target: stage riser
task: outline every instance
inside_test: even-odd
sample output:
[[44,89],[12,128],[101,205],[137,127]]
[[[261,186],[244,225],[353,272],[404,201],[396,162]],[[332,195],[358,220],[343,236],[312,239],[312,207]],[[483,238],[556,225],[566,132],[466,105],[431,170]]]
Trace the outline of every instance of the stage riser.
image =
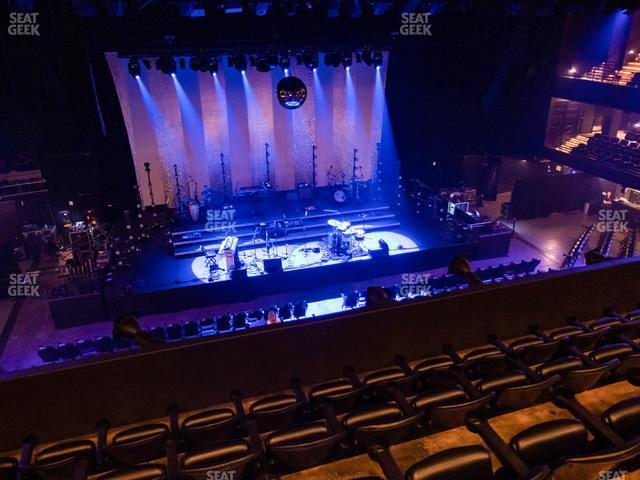
[[[364,213],[371,214],[373,211],[376,214],[388,214],[391,208],[387,205],[382,206],[375,206],[363,208],[334,208],[337,212],[330,212],[324,211],[330,209],[325,209],[317,213],[310,213],[306,218],[307,221],[317,220],[320,219],[325,221],[332,218],[350,215],[355,215]],[[260,220],[253,218],[240,221],[236,216],[236,229],[248,227],[253,228],[261,222],[266,221],[281,220],[281,216],[270,216]],[[179,228],[172,232],[172,236],[176,237],[184,234],[197,232],[204,233],[208,233],[207,227],[195,227],[193,228]],[[304,215],[298,215],[290,218],[305,218]]]
[[[225,232],[219,232],[207,232],[197,239],[189,240],[174,240],[173,243],[175,247],[187,245],[200,244],[204,242],[208,242],[212,243],[223,240],[227,236]],[[393,214],[371,216],[364,219],[357,216],[341,216],[340,221],[347,221],[355,224],[362,223],[371,223],[394,219],[397,217]],[[326,221],[319,221],[313,222],[305,221],[302,226],[291,227],[287,230],[289,234],[302,231],[311,230],[316,230],[320,229],[326,231],[328,226]],[[233,235],[239,238],[251,238],[256,230],[257,226],[253,224],[246,227],[234,227]]]
[[[292,235],[291,234],[286,237],[272,239],[273,244],[282,245],[286,243],[304,243],[308,241],[325,237],[333,230],[325,225],[319,228],[306,230],[304,234]],[[224,238],[220,238],[216,241],[203,240],[197,243],[197,246],[184,246],[176,247],[173,255],[177,258],[203,255],[199,245],[205,246],[208,250],[217,252],[221,243]],[[366,221],[367,232],[383,230],[389,230],[397,228],[402,224],[398,222],[380,221],[380,224],[373,221]],[[253,233],[241,236],[236,233],[233,235],[238,236],[240,242],[248,242],[250,243],[238,246],[240,251],[264,246],[264,240],[260,239],[256,239],[255,244],[251,241]]]
[[230,390],[239,389],[248,397],[286,390],[291,377],[300,376],[305,385],[337,378],[345,365],[354,365],[359,373],[390,366],[395,354],[402,353],[411,361],[440,353],[443,343],[453,343],[458,350],[485,343],[487,334],[494,333],[500,338],[513,338],[525,333],[528,325],[535,324],[545,329],[566,325],[566,318],[572,316],[584,320],[600,317],[604,305],[623,311],[635,308],[640,297],[640,261],[630,259],[564,272],[558,272],[455,295],[401,304],[387,309],[363,311],[343,315],[260,328],[242,333],[204,338],[146,353],[111,357],[110,361],[90,360],[82,364],[60,367],[50,372],[4,379],[0,384],[0,450],[17,449],[26,434],[33,432],[44,442],[95,432],[96,421],[107,417],[113,427],[165,417],[167,405],[178,404],[182,411],[204,408],[228,401]]

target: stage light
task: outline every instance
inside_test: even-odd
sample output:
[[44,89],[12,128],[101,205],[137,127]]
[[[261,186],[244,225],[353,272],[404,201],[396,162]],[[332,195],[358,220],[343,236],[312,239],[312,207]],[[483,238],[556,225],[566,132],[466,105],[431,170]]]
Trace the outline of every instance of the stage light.
[[242,54],[238,54],[234,56],[232,62],[235,69],[240,72],[244,72],[246,70],[247,66],[247,60],[246,55]]
[[305,52],[303,55],[303,61],[306,67],[310,69],[315,70],[318,66],[319,61],[317,52]]
[[374,65],[377,66],[381,66],[383,62],[383,57],[382,52],[378,50],[373,55],[372,60]]
[[137,78],[140,74],[141,70],[139,61],[136,59],[130,58],[128,64],[128,70],[131,75]]
[[577,70],[573,65],[568,71],[568,72],[570,75],[574,75],[577,71]]
[[291,64],[291,63],[290,59],[288,55],[285,54],[280,56],[279,63],[280,67],[286,72],[286,70],[290,68]]
[[632,49],[628,51],[628,54],[632,55],[635,54],[635,50]]
[[256,57],[252,57],[252,65],[255,66],[256,70],[263,73],[267,73],[271,71],[271,67],[270,63],[267,58],[267,57],[261,54],[260,56]]
[[207,59],[206,67],[206,71],[207,71],[213,75],[216,74],[219,68],[218,60],[214,57],[211,57]]
[[171,74],[175,73],[176,69],[176,64],[175,60],[172,56],[164,55],[158,58],[156,62],[156,68],[166,74]]
[[350,53],[345,53],[342,59],[342,64],[345,69],[349,69],[352,64],[352,54]]

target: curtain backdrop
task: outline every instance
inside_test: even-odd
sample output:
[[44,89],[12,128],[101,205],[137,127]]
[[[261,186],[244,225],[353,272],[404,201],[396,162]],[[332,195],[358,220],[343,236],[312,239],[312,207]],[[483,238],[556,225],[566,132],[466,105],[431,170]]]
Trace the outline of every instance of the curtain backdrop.
[[278,102],[275,94],[276,84],[284,75],[280,67],[269,73],[262,73],[249,66],[244,75],[227,65],[226,57],[220,58],[220,69],[216,76],[191,70],[188,66],[190,59],[185,57],[187,68],[177,70],[174,78],[155,69],[155,58],[149,58],[153,68],[147,69],[141,64],[141,77],[135,78],[128,73],[128,59],[119,57],[114,53],[105,53],[114,79],[129,138],[138,182],[145,207],[151,204],[145,162],[149,163],[155,204],[175,205],[176,182],[173,168],[177,166],[183,197],[186,201],[189,181],[193,191],[197,182],[198,194],[207,186],[222,193],[222,173],[220,154],[224,154],[229,193],[244,187],[259,185],[266,180],[265,143],[270,145],[270,177],[277,190],[291,190],[300,182],[312,182],[312,144],[317,146],[317,182],[320,187],[327,184],[329,170],[340,181],[343,172],[346,182],[351,181],[353,149],[357,148],[361,178],[367,180],[374,176],[377,159],[376,143],[380,142],[384,107],[384,84],[386,76],[387,53],[380,69],[356,63],[348,70],[324,66],[322,54],[316,73],[293,61],[288,74],[302,78],[308,89],[307,101],[297,110],[285,110]]

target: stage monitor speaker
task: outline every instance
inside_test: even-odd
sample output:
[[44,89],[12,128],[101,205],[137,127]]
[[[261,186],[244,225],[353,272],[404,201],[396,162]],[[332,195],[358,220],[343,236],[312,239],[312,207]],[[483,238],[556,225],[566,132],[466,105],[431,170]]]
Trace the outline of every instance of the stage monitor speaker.
[[246,268],[241,268],[239,269],[235,269],[231,271],[231,277],[232,281],[241,281],[247,278],[248,277]]
[[307,200],[312,198],[313,194],[313,190],[311,185],[304,183],[299,183],[297,186],[298,199],[301,200]]
[[275,258],[264,258],[263,263],[264,269],[266,273],[274,273],[283,271],[282,264],[282,260],[279,256]]

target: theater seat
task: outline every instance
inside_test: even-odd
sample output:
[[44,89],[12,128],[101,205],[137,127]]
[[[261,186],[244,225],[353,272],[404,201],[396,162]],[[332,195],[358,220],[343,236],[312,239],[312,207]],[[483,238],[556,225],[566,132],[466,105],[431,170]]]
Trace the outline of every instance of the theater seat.
[[573,393],[581,393],[593,387],[606,375],[620,364],[619,360],[615,359],[601,365],[593,367],[585,367],[580,359],[571,356],[553,360],[544,364],[539,366],[537,370],[538,374],[546,378],[552,375],[559,374],[562,378],[559,384],[561,387]]
[[165,442],[169,433],[169,429],[165,424],[155,423],[131,428],[118,432],[113,436],[112,443],[104,447],[103,452],[105,456],[117,465],[129,466],[138,464],[163,457],[165,454]]
[[330,403],[335,414],[342,414],[352,409],[356,403],[363,390],[363,387],[355,387],[349,379],[341,378],[334,381],[315,386],[309,391],[308,396],[312,404],[316,404],[320,399],[324,399]]
[[357,446],[364,448],[374,443],[381,442],[388,444],[395,444],[406,436],[413,426],[418,421],[424,416],[423,412],[409,416],[404,416],[399,407],[393,404],[368,407],[354,411],[346,415],[342,421],[344,427],[352,436]]
[[363,378],[362,383],[367,387],[376,387],[380,386],[391,387],[391,386],[400,388],[405,395],[409,395],[415,392],[419,376],[416,372],[412,375],[410,371],[408,375],[401,367],[393,367],[369,374]]
[[340,439],[346,434],[342,432],[332,432],[324,421],[319,421],[295,426],[281,431],[275,432],[268,437],[266,443],[268,449],[285,470],[299,470],[313,467],[322,463],[331,455]]
[[26,479],[52,480],[73,478],[77,465],[80,460],[87,460],[90,466],[95,464],[95,457],[96,451],[95,444],[89,440],[79,440],[59,443],[39,449],[34,453],[33,460],[29,465],[20,466],[20,470]]
[[490,480],[494,478],[490,455],[488,451],[480,445],[454,448],[436,453],[414,464],[406,472],[404,477],[408,480]]
[[16,459],[9,457],[0,457],[0,480],[13,480],[16,474],[17,464],[18,463]]
[[164,480],[167,478],[163,467],[159,465],[144,465],[146,466],[136,467],[124,470],[118,470],[98,477],[97,480]]
[[222,443],[215,447],[195,453],[185,455],[180,462],[180,466],[177,472],[177,477],[193,480],[211,480],[211,471],[228,472],[234,472],[233,476],[234,480],[251,477],[248,474],[257,457],[257,453],[252,452],[249,443],[244,440],[239,439]]
[[635,472],[638,468],[638,459],[640,456],[640,443],[631,442],[620,447],[592,453],[565,458],[555,466],[549,477],[555,480],[592,479],[601,479],[605,478],[614,479],[634,478],[622,472]]
[[505,380],[498,382],[489,380],[485,383],[481,382],[478,385],[478,389],[483,393],[494,391],[496,395],[495,403],[498,408],[504,410],[516,410],[528,407],[538,402],[547,391],[561,380],[560,375],[554,375],[540,381],[529,383],[528,379],[523,383],[521,377],[516,374],[506,376]]
[[304,401],[298,399],[295,395],[289,394],[282,394],[280,395],[275,395],[264,398],[254,403],[249,407],[249,411],[255,418],[261,431],[266,432],[286,428],[293,423],[298,412],[304,403]]
[[428,411],[438,406],[448,404],[461,403],[467,400],[466,394],[461,386],[454,386],[452,387],[445,387],[433,388],[426,392],[419,394],[411,400],[412,407],[417,410],[424,410]]
[[452,359],[448,356],[441,356],[431,357],[417,363],[413,368],[414,371],[420,373],[424,373],[434,369],[445,369],[450,367],[455,364]]
[[576,419],[562,419],[547,422],[533,426],[515,435],[510,442],[510,447],[515,451],[528,467],[532,468],[537,465],[550,464],[564,457],[573,456],[588,452],[588,433],[582,422]]
[[617,433],[627,441],[640,437],[640,396],[633,396],[617,403],[607,409],[602,415],[603,421],[613,429]]
[[181,428],[181,433],[190,448],[204,446],[208,446],[232,436],[237,425],[237,418],[234,411],[228,408],[209,410],[190,416],[183,420]]
[[495,393],[492,392],[482,397],[455,404],[443,405],[438,406],[431,410],[429,419],[432,426],[442,429],[448,429],[457,427],[465,424],[466,417],[473,412],[475,412],[487,405],[495,398]]

